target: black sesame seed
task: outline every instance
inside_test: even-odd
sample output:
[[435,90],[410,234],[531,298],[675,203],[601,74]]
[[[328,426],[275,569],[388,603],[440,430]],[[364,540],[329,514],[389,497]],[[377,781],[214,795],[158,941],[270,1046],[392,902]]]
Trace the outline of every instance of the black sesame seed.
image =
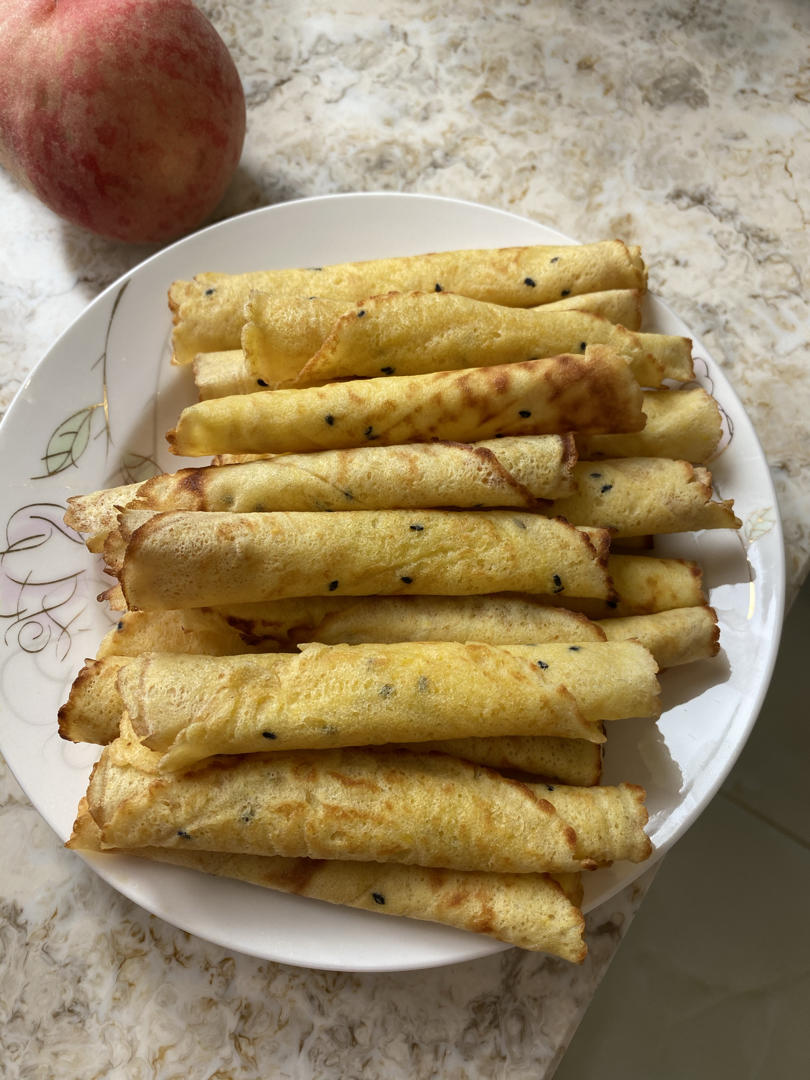
[[523,418],[528,418],[532,415],[530,410],[521,409],[523,410],[519,410],[519,415]]
[[434,291],[438,293],[443,291],[443,290],[442,286],[438,283],[435,284],[435,289]]
[[502,438],[506,437],[504,433],[496,433],[495,436],[495,438]]
[[563,586],[561,578],[558,574],[554,574],[553,577],[554,588],[553,590],[554,594],[563,590]]
[[117,630],[123,630],[124,626],[124,622],[123,621],[119,621],[117,625]]
[[520,529],[527,530],[527,524],[521,519],[516,517],[512,520]]
[[618,607],[618,600],[607,600],[605,605],[609,608],[614,609]]
[[324,419],[326,423],[330,426],[334,425],[335,420],[333,414],[327,414]]
[[373,432],[373,426],[369,426],[364,432],[364,437],[370,440],[379,439],[377,438],[381,437]]
[[548,791],[553,792],[555,789],[554,785],[546,784],[546,787]]
[[257,378],[257,383],[259,386],[266,387],[269,385],[268,382],[261,378]]
[[357,312],[357,318],[359,318],[364,317],[366,313],[365,309],[361,309],[361,310]]
[[531,278],[527,276],[524,280],[524,284],[529,287],[536,287],[536,282]]
[[591,478],[601,478],[602,474],[599,472],[593,472],[589,474]]
[[417,688],[418,692],[422,693],[427,692],[430,688],[430,683],[428,677],[420,675],[417,682]]
[[543,661],[544,660],[538,660],[537,662],[538,668],[539,666],[542,670],[546,670],[549,666],[548,663]]
[[343,493],[346,499],[351,500],[353,499],[353,494],[349,491],[344,491]]
[[328,587],[329,591],[334,591],[338,588],[339,584],[339,580],[334,580],[329,583]]
[[261,733],[263,738],[270,740],[273,740],[277,738],[276,733],[266,730]]
[[554,257],[550,259],[550,263],[556,263],[558,260],[559,262],[559,257]]
[[564,297],[570,295],[570,289],[565,289],[561,291],[561,296]]
[[191,835],[186,831],[180,828],[177,832],[177,836],[183,839],[191,839]]
[[210,287],[205,290],[205,295],[208,296],[213,295],[216,291],[214,287]]
[[581,647],[580,646],[572,645],[573,646],[569,646],[569,651],[580,651]]
[[611,490],[613,486],[612,484],[603,484],[600,489],[600,493],[605,493]]
[[580,342],[580,347],[581,351],[585,351],[587,346],[587,343],[583,341],[584,342]]
[[375,902],[380,905],[385,905],[386,901],[385,902],[385,897],[381,894],[377,892],[373,892],[372,896]]
[[411,531],[424,531],[424,526],[420,524],[411,524],[409,527]]
[[379,695],[383,698],[387,698],[391,696],[395,693],[395,687],[391,684],[383,684],[378,691]]
[[382,373],[386,375],[390,375],[394,374],[395,369],[390,366],[385,366],[380,369]]
[[407,576],[403,576],[399,579],[404,583],[407,584],[411,584],[413,580],[412,577]]

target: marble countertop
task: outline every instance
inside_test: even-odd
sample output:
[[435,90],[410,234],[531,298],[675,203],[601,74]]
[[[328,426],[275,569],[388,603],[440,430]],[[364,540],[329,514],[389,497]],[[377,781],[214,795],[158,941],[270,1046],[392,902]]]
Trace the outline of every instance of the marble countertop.
[[[615,236],[640,245],[651,268],[650,287],[688,322],[729,376],[754,422],[772,471],[784,524],[790,597],[810,567],[810,351],[808,347],[808,202],[800,177],[810,175],[810,78],[805,47],[810,17],[802,0],[775,0],[765,9],[755,3],[562,0],[442,5],[432,0],[261,3],[200,2],[229,46],[245,83],[249,128],[242,162],[217,217],[308,195],[367,190],[412,191],[467,199],[523,214],[584,241]],[[297,969],[234,954],[176,930],[115,893],[59,842],[0,764],[0,1072],[9,1077],[171,1077],[442,1078],[550,1077],[655,870],[588,918],[590,955],[583,968],[514,950],[453,967],[397,974],[351,975]],[[49,344],[105,286],[156,249],[110,243],[59,221],[3,174],[0,179],[3,238],[0,257],[0,408],[4,409]]]

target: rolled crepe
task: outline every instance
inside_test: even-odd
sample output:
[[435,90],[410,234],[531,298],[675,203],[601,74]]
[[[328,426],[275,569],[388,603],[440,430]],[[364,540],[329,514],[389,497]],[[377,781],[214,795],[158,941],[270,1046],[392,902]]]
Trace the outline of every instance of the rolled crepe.
[[139,488],[130,508],[246,512],[284,510],[297,511],[456,507],[516,507],[536,509],[540,500],[572,492],[573,436],[548,435],[506,438],[469,444],[439,442],[386,447],[368,446],[351,449],[285,455],[241,464],[189,469],[152,478]]
[[176,429],[167,433],[171,452],[196,456],[217,453],[279,453],[439,440],[472,441],[503,435],[556,434],[574,430],[584,432],[637,431],[644,425],[641,392],[622,356],[607,346],[593,345],[582,355],[571,354],[514,364],[410,376],[358,380],[302,389],[278,390],[202,401],[183,410]]
[[701,387],[686,389],[645,391],[643,395],[643,408],[646,418],[646,426],[634,434],[578,434],[576,439],[580,460],[625,457],[661,457],[684,460],[697,464],[706,464],[717,450],[722,434],[721,415],[716,401]]
[[103,745],[111,742],[118,737],[123,708],[117,682],[118,674],[133,658],[127,656],[111,656],[101,660],[87,660],[72,684],[68,700],[58,710],[58,727],[60,736],[68,741],[93,743]]
[[[624,858],[641,862],[652,850],[643,828],[647,821],[643,790],[628,784],[601,788],[598,802],[586,798],[588,808],[598,816],[580,837],[547,798],[547,786],[523,784],[482,767],[441,754],[412,754],[404,751],[332,750],[224,758],[186,773],[156,775],[138,768],[139,751],[121,739],[103,749],[87,790],[88,809],[100,830],[101,847],[131,848],[148,846],[267,855],[388,862],[505,873],[569,872],[593,868]],[[565,812],[573,814],[579,797],[573,791]]]
[[[582,892],[579,875],[497,874],[356,861],[318,860],[145,847],[116,851],[242,881],[279,891],[384,914],[420,919],[486,935],[521,948],[553,954],[574,963],[582,962],[587,952],[583,938],[584,922],[579,906]],[[83,800],[67,847],[78,851],[101,852],[100,833]]]
[[[201,354],[194,361],[200,363],[202,379],[198,381],[202,397],[224,396],[216,390],[215,361],[206,357],[228,356],[234,371],[239,370],[239,383],[253,379],[255,390],[279,385],[295,378],[306,363],[322,346],[341,318],[364,307],[365,299],[349,306],[344,302],[315,297],[292,299],[253,291],[245,306],[245,322],[241,332],[242,354],[237,360],[238,352]],[[534,311],[582,311],[637,332],[641,324],[640,290],[614,290],[583,294],[536,307]]]
[[[694,377],[690,339],[656,334],[636,334],[595,315],[579,311],[549,311],[544,308],[509,308],[447,293],[396,293],[368,298],[361,307],[342,316],[319,349],[288,384],[297,387],[316,386],[339,378],[409,375],[482,366],[490,366],[585,351],[588,345],[604,344],[624,354],[635,379],[644,386],[660,386],[664,379],[686,381]],[[262,365],[261,355],[245,354],[252,372],[274,385],[272,371]]]
[[[397,367],[399,374],[413,373],[416,369],[402,368],[402,362],[412,363],[416,353],[412,345],[419,344],[419,353],[427,346],[432,355],[461,355],[472,346],[483,359],[420,367],[424,371],[505,362],[558,353],[581,351],[581,341],[612,343],[611,336],[637,353],[637,363],[644,364],[650,378],[660,379],[662,369],[673,371],[672,378],[687,377],[692,368],[688,341],[654,335],[629,336],[621,327],[637,330],[641,322],[638,292],[591,293],[577,298],[578,308],[557,311],[557,303],[526,309],[507,308],[448,293],[396,294],[365,299],[348,308],[332,301],[333,321],[324,320],[324,301],[316,296],[295,302],[258,292],[252,293],[245,307],[245,324],[242,330],[242,351],[199,354],[195,359],[195,379],[202,399],[274,387],[297,381],[303,368],[325,350],[334,370],[336,349],[343,355],[341,374],[380,375],[380,368]],[[348,355],[344,328],[362,326],[380,305],[395,325],[386,324],[387,348],[397,348],[397,361],[381,359],[375,366],[371,361],[367,339],[364,343],[367,371],[354,369],[354,358]],[[443,329],[419,319],[419,308],[427,306],[450,312],[460,307],[468,322],[463,335],[446,319]],[[501,342],[502,322],[510,324],[513,314],[524,333],[507,335],[510,345]],[[471,313],[489,319],[488,335],[469,322]],[[545,326],[545,337],[533,333],[532,348],[527,351],[525,329]],[[504,356],[502,360],[490,359],[487,346]],[[396,309],[404,307],[408,322],[404,327]],[[405,334],[416,336],[408,343]],[[312,331],[306,316],[311,315]]]
[[646,288],[646,271],[638,248],[628,248],[619,240],[584,245],[540,246],[456,251],[349,263],[310,269],[286,269],[238,274],[202,273],[190,281],[174,281],[168,295],[174,319],[173,346],[176,363],[189,363],[197,353],[237,348],[240,342],[244,305],[253,289],[289,298],[320,296],[352,302],[390,291],[452,292],[507,306],[527,307],[597,290]]
[[449,642],[343,646],[308,645],[301,654],[222,657],[158,654],[131,659],[118,673],[118,689],[134,730],[148,748],[162,753],[160,767],[175,772],[213,755],[411,742],[507,735],[547,735],[603,742],[602,720],[659,715],[657,668],[650,654],[637,642],[494,646]]
[[[587,739],[541,736],[472,737],[447,740],[428,740],[420,744],[403,744],[403,748],[440,751],[497,769],[536,775],[554,781],[583,786],[598,783],[601,773],[602,757],[600,744]],[[59,711],[59,730],[61,737],[74,742],[87,742],[103,745],[113,742],[121,732],[124,709],[118,685],[118,673],[132,657],[108,655],[94,661],[88,660],[73,683],[68,700]]]
[[662,670],[716,655],[719,650],[719,630],[715,611],[706,605],[664,611],[642,616],[633,616],[602,620],[599,624],[610,642],[637,640],[649,650]]
[[[612,597],[612,587],[604,566],[609,536],[604,530],[585,530],[541,516],[510,511],[387,511],[227,514],[184,512],[155,513],[132,531],[119,575],[128,608],[150,610],[213,606],[296,596],[421,594],[426,595],[472,595],[495,591],[554,592],[558,595]],[[127,535],[131,517],[140,522],[143,511],[128,511],[121,515],[122,534]]]
[[653,535],[716,528],[739,528],[741,523],[734,513],[732,500],[712,501],[712,480],[710,472],[702,467],[694,467],[686,461],[652,457],[608,459],[596,462],[579,462],[573,469],[574,492],[554,501],[540,511],[551,516],[563,517],[572,524],[586,524],[609,528],[614,538]]

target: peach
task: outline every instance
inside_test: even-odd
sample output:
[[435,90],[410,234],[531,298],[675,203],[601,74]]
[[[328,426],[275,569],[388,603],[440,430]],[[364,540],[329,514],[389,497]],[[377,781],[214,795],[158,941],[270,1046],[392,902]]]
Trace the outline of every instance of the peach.
[[0,0],[0,162],[55,213],[102,236],[133,242],[165,241],[180,236],[202,223],[217,205],[238,163],[245,135],[245,100],[238,73],[225,44],[191,0]]

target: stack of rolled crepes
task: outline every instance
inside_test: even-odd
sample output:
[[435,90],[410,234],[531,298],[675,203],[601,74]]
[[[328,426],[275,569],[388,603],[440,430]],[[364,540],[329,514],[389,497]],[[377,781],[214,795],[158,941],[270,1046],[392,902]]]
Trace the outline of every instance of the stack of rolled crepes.
[[599,785],[607,724],[660,714],[658,670],[714,655],[719,647],[716,614],[705,603],[699,565],[652,554],[655,534],[738,526],[730,501],[714,501],[707,463],[721,439],[720,413],[711,397],[694,384],[689,339],[640,332],[640,301],[647,279],[638,250],[614,243],[454,252],[320,268],[237,275],[207,274],[171,286],[175,363],[192,363],[201,400],[183,411],[168,441],[179,455],[214,456],[214,463],[71,499],[66,518],[117,581],[103,596],[120,618],[76,679],[59,719],[63,738],[103,744],[69,846],[87,850],[130,853],[369,910],[437,921],[578,961],[584,957],[581,871],[650,855],[642,788]]

